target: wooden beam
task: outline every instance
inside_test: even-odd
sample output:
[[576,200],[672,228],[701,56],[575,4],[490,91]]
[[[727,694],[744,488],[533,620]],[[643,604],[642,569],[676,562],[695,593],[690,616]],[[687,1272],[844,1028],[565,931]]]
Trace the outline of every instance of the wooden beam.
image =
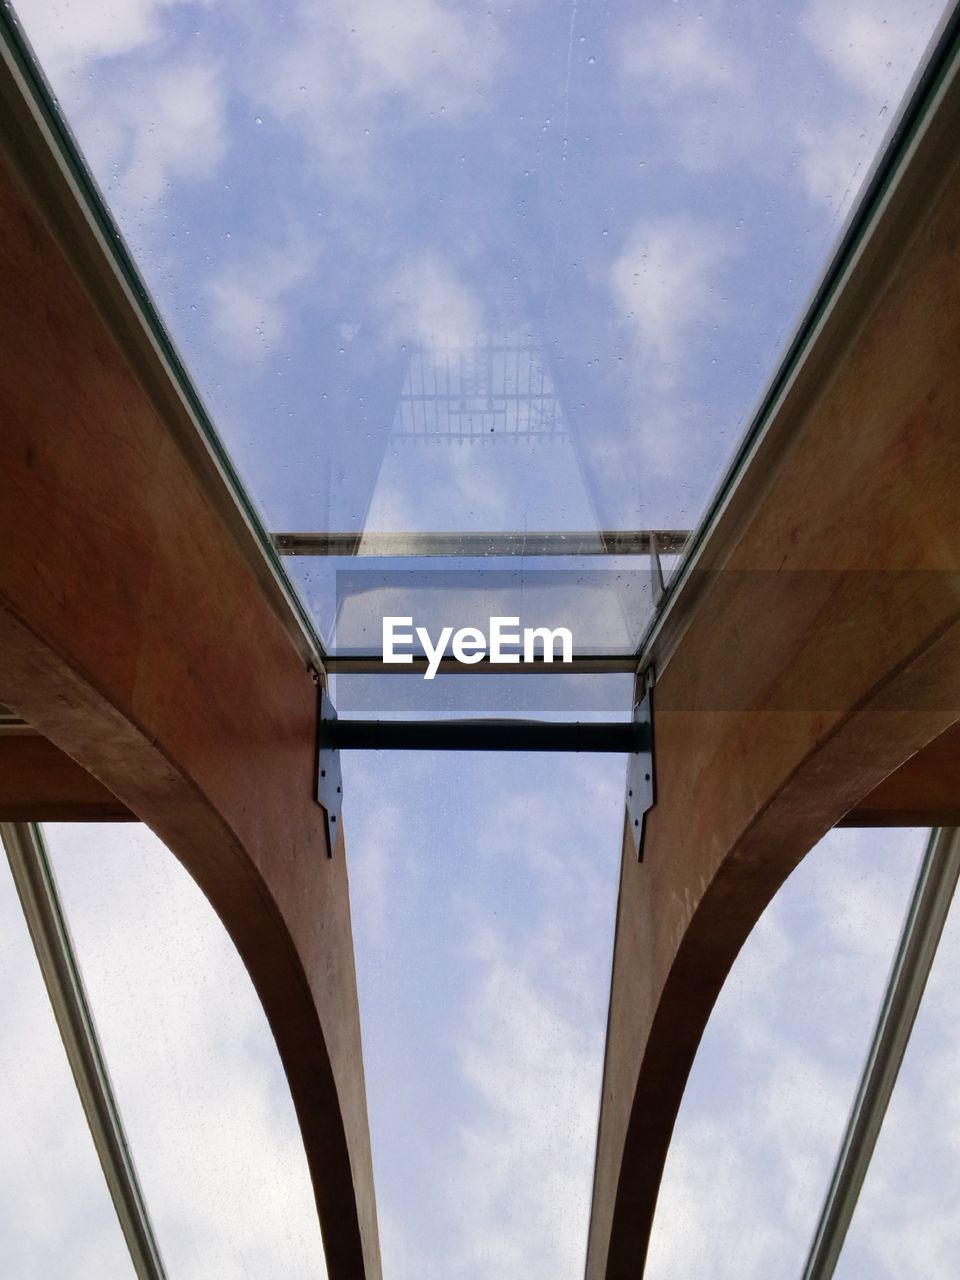
[[626,842],[622,865],[586,1280],[634,1280],[642,1273],[664,1162],[689,1071],[711,1009],[738,951],[786,876],[825,833],[858,806],[877,808],[884,783],[938,739],[947,748],[960,713],[960,380],[960,92],[952,70],[924,126],[913,133],[897,186],[879,199],[868,236],[844,269],[835,301],[819,322],[742,462],[737,485],[719,505],[696,564],[654,638],[649,657],[656,663],[657,806],[648,814],[644,863]]
[[960,826],[960,725],[955,725],[919,751],[858,802],[838,825],[850,827],[935,826]]
[[80,822],[135,821],[135,816],[97,780],[51,742],[31,732],[15,732],[6,729],[0,733],[0,822]]
[[0,379],[0,699],[74,760],[160,837],[198,882],[231,935],[254,981],[276,1040],[298,1115],[313,1181],[330,1280],[381,1280],[346,866],[342,845],[328,858],[323,814],[314,793],[317,691],[308,666],[311,638],[298,632],[281,585],[239,508],[213,448],[203,438],[198,410],[130,283],[76,173],[63,158],[62,142],[8,47],[0,60]]

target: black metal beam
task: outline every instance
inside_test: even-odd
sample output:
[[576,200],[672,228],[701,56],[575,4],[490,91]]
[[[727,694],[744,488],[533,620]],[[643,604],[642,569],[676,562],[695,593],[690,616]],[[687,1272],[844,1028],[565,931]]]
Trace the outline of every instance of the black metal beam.
[[558,722],[488,718],[484,719],[425,721],[331,719],[320,722],[320,748],[333,750],[346,749],[573,752],[633,753],[649,749],[649,726],[631,721],[603,722]]
[[[549,661],[539,654],[530,662],[493,662],[485,655],[480,662],[468,665],[449,655],[440,659],[436,672],[441,675],[522,675],[609,674],[636,673],[636,654],[574,654],[570,663],[559,658]],[[324,665],[327,672],[337,674],[422,675],[430,668],[427,657],[414,654],[411,662],[402,664],[384,662],[382,655],[370,653],[335,653],[325,657]]]

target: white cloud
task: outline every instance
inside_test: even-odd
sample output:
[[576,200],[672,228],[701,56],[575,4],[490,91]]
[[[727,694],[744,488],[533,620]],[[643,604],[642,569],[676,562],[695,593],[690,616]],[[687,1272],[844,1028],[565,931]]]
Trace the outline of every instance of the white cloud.
[[160,199],[174,179],[202,179],[210,177],[226,151],[225,91],[218,68],[202,61],[177,59],[162,66],[142,79],[132,112],[128,103],[123,109],[130,131],[128,158],[124,166],[121,187],[124,201],[130,204],[150,205]]
[[[622,814],[622,776],[605,761],[485,758],[480,760],[404,759],[354,767],[349,792],[368,811],[348,828],[364,1025],[385,1272],[398,1280],[565,1280],[581,1274],[589,1208]],[[370,950],[366,909],[360,902],[369,873],[380,879],[385,845],[391,873],[389,897],[394,928],[388,947]],[[361,772],[369,790],[357,790]]]
[[427,251],[403,261],[382,287],[380,309],[385,321],[385,332],[388,339],[398,343],[406,341],[429,346],[433,342],[447,338],[468,343],[475,337],[484,333],[486,325],[482,306],[476,294],[466,285],[453,265],[438,253]]
[[226,354],[238,361],[263,359],[282,342],[289,330],[293,294],[313,276],[321,250],[319,241],[293,233],[283,247],[257,250],[223,270],[206,286],[214,329],[223,341]]
[[[30,41],[82,144],[87,158],[119,219],[129,231],[164,197],[172,183],[180,179],[199,180],[212,176],[228,148],[225,77],[220,63],[176,47],[173,11],[208,6],[212,0],[75,0],[67,7],[55,0],[27,0],[18,6]],[[113,73],[111,59],[126,71],[122,80]]]
[[685,350],[685,341],[694,325],[710,323],[722,314],[723,301],[717,289],[720,269],[731,253],[727,243],[714,229],[685,215],[638,222],[610,271],[610,291],[623,321],[634,331],[637,353],[647,378],[664,390],[676,381]]
[[776,77],[757,60],[757,50],[768,44],[776,28],[748,9],[735,18],[713,5],[693,18],[662,16],[629,26],[621,33],[619,69],[622,94],[628,103],[640,102],[649,112],[651,126],[663,134],[671,162],[698,173],[744,165],[768,180],[781,179],[785,152],[795,149],[800,160],[796,172],[809,198],[838,210],[846,206],[862,180],[943,6],[936,0],[907,5],[892,0],[809,0],[796,25],[800,38],[779,57]]
[[482,1100],[478,1116],[461,1128],[461,1153],[456,1165],[457,1196],[462,1206],[457,1258],[451,1261],[451,1275],[494,1275],[529,1280],[553,1280],[580,1272],[585,1249],[600,1079],[602,1037],[596,1019],[584,1018],[582,1005],[572,1007],[543,993],[543,977],[550,959],[542,956],[532,974],[516,963],[503,936],[492,938],[493,948],[499,957],[490,964],[470,1011],[460,1052],[462,1073]]
[[[493,867],[513,867],[519,879],[529,875],[536,894],[502,923],[473,909],[464,914],[464,939],[472,954],[474,986],[455,1032],[458,1067],[478,1100],[460,1125],[455,1146],[445,1156],[453,1224],[450,1257],[444,1261],[443,1275],[468,1277],[499,1276],[507,1280],[557,1280],[582,1274],[591,1196],[621,817],[622,778],[605,763],[577,761],[574,769],[559,765],[552,780],[542,768],[524,770],[522,781],[503,788],[483,838],[483,855]],[[599,840],[605,856],[597,861],[587,850]]]
[[408,0],[400,7],[391,0],[336,0],[322,5],[300,3],[296,39],[287,39],[269,55],[267,73],[250,86],[251,97],[282,119],[298,118],[313,154],[337,164],[341,183],[349,169],[354,178],[364,171],[384,125],[392,133],[430,120],[455,122],[484,106],[484,97],[501,54],[500,36],[489,14],[477,29],[477,15],[461,5],[442,0]]
[[[807,38],[833,70],[856,92],[876,104],[876,108],[899,99],[918,61],[928,34],[941,9],[941,4],[906,5],[899,0],[811,0],[806,12],[803,28]],[[925,20],[918,18],[917,8],[926,9]]]
[[219,66],[193,55],[148,62],[135,71],[136,92],[131,94],[129,83],[84,80],[69,88],[66,104],[70,119],[83,143],[84,154],[104,191],[111,208],[128,237],[136,233],[177,181],[205,181],[213,177],[227,150],[226,82]]
[[807,119],[800,115],[790,123],[801,152],[800,172],[809,196],[838,210],[844,208],[863,181],[893,114],[920,60],[926,42],[941,11],[939,0],[909,7],[892,0],[810,0],[801,28],[806,40],[845,91],[845,100],[833,104],[829,117],[821,111]]
[[57,89],[65,76],[83,72],[93,59],[127,54],[156,42],[163,34],[166,11],[176,7],[209,5],[210,0],[73,0],[66,6],[62,0],[20,0],[16,7],[42,65]]
[[660,16],[634,26],[621,34],[619,44],[621,73],[630,81],[632,88],[646,98],[662,99],[692,92],[702,93],[733,84],[747,75],[747,65],[729,40],[724,40],[713,22],[700,13],[696,18]]
[[669,152],[669,163],[695,173],[707,173],[738,164],[762,169],[769,163],[769,143],[774,133],[768,118],[769,103],[759,110],[756,68],[751,53],[758,34],[748,26],[731,32],[729,19],[722,33],[718,19],[707,12],[694,17],[660,16],[628,27],[619,34],[618,90],[625,109],[639,116],[639,135],[659,134]]

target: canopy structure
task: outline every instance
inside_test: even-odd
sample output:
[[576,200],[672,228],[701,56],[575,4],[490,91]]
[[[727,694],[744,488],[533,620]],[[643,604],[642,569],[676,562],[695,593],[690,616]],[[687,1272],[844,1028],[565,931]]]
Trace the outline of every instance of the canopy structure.
[[[482,959],[489,980],[462,1024],[460,1085],[495,1105],[512,1091],[496,1068],[505,991],[529,1012],[513,1026],[528,1077],[570,1099],[551,1075],[577,1028],[579,976],[558,978],[547,1018],[530,974],[540,952],[558,972],[567,940],[613,923],[602,1077],[585,1111],[598,1120],[592,1186],[577,1244],[587,1280],[631,1280],[656,1266],[657,1207],[691,1072],[728,976],[790,876],[833,830],[932,829],[858,1081],[796,1272],[812,1279],[837,1272],[954,896],[960,817],[960,364],[960,18],[942,16],[808,304],[741,436],[703,443],[704,424],[664,418],[701,375],[678,373],[699,320],[671,321],[671,293],[684,288],[703,315],[713,314],[713,248],[688,221],[625,232],[603,287],[627,307],[619,318],[597,311],[601,260],[582,238],[594,197],[616,223],[618,188],[586,144],[605,149],[577,98],[577,5],[557,47],[566,82],[549,243],[526,227],[527,187],[488,216],[510,253],[465,236],[461,266],[493,283],[480,311],[434,250],[389,256],[355,211],[377,209],[365,142],[348,156],[330,85],[290,90],[292,50],[277,65],[277,123],[305,113],[319,131],[318,171],[336,194],[323,233],[331,304],[304,303],[305,339],[288,338],[280,302],[313,274],[320,244],[294,227],[249,288],[240,260],[198,289],[220,334],[209,350],[261,370],[191,361],[192,319],[162,316],[152,295],[179,250],[144,271],[126,244],[140,224],[115,189],[112,212],[80,149],[110,148],[81,92],[74,138],[26,34],[57,77],[68,56],[28,6],[1,9],[0,135],[0,823],[17,894],[134,1274],[161,1277],[176,1233],[157,1219],[96,1018],[58,884],[61,836],[37,824],[145,824],[198,885],[250,977],[292,1101],[330,1280],[440,1272],[464,1245],[436,1203],[437,1257],[414,1262],[397,1244],[405,1216],[430,1226],[419,1179],[444,1131],[475,1155],[481,1121],[456,1119],[457,1089],[419,1102],[437,1130],[404,1131],[406,1074],[432,1089],[431,1035],[458,1013],[457,966]],[[445,884],[467,821],[473,752],[530,753],[485,775],[494,800],[472,846],[506,881],[507,920],[471,926],[475,881]],[[381,644],[387,617],[466,636],[496,618],[540,630],[536,654],[419,650],[391,665]],[[495,1251],[498,1213],[520,1237],[547,1233],[571,1134],[543,1138],[544,1218],[475,1196],[486,1241],[475,1265],[523,1272],[521,1246]],[[384,820],[420,835],[444,898],[437,919],[379,903],[389,873],[424,882],[416,847],[386,870]],[[446,102],[483,177],[512,149],[445,79],[423,128],[446,165]],[[396,103],[403,55],[427,78],[440,73],[406,46],[385,54],[359,17],[364,75],[391,65],[388,89],[367,88],[357,110]],[[677,94],[697,68],[720,93],[733,71],[699,61],[703,28],[677,28]],[[525,950],[524,931],[541,895],[563,891],[566,914]],[[431,988],[403,1006],[401,991],[432,927]],[[199,119],[210,80],[184,63],[184,110]],[[388,288],[364,309],[360,265],[377,259]],[[482,97],[501,36],[473,53]],[[415,762],[393,782],[381,751],[403,748]],[[460,10],[442,6],[438,29],[456,46]],[[383,962],[387,927],[402,939],[404,965]],[[689,450],[681,484],[657,451]],[[422,1061],[391,1059],[382,1044],[419,1044]],[[543,648],[557,627],[572,635],[568,655]],[[169,144],[166,177],[195,163]],[[732,363],[732,335],[701,340]],[[497,1155],[469,1168],[496,1185]],[[502,947],[523,957],[504,987]],[[603,361],[582,329],[603,322]],[[441,245],[446,212],[421,214]],[[441,749],[468,754],[464,766],[435,764]],[[370,860],[352,863],[353,822]],[[593,876],[607,915],[590,915]],[[258,341],[237,325],[254,308]],[[300,340],[320,350],[310,374]],[[594,176],[581,196],[567,173]],[[297,394],[282,380],[299,359]],[[627,62],[608,83],[625,93]],[[607,880],[596,869],[614,839]],[[538,1131],[524,1111],[515,1134]]]

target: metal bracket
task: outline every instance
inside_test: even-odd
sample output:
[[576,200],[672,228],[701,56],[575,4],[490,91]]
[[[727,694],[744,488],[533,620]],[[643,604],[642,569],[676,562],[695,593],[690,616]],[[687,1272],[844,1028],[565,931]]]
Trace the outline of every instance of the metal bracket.
[[[341,824],[342,792],[340,749],[406,749],[575,751],[628,752],[626,808],[629,826],[641,861],[643,856],[644,815],[655,803],[652,691],[648,686],[645,695],[635,704],[632,722],[578,722],[566,724],[551,722],[489,720],[428,722],[339,720],[326,688],[320,688],[317,737],[317,800],[325,810],[329,849],[332,858]],[[652,683],[647,672],[646,683]]]
[[342,798],[342,780],[339,748],[327,744],[329,740],[325,740],[323,727],[325,722],[337,721],[337,714],[326,688],[321,688],[319,697],[318,736],[317,799],[324,810],[328,843],[328,857],[333,857],[341,824]]
[[645,821],[645,815],[656,802],[656,789],[654,759],[654,738],[652,688],[648,687],[647,692],[634,706],[634,723],[643,726],[644,732],[637,737],[642,745],[628,757],[626,792],[627,825],[633,838],[639,861],[643,862]]

